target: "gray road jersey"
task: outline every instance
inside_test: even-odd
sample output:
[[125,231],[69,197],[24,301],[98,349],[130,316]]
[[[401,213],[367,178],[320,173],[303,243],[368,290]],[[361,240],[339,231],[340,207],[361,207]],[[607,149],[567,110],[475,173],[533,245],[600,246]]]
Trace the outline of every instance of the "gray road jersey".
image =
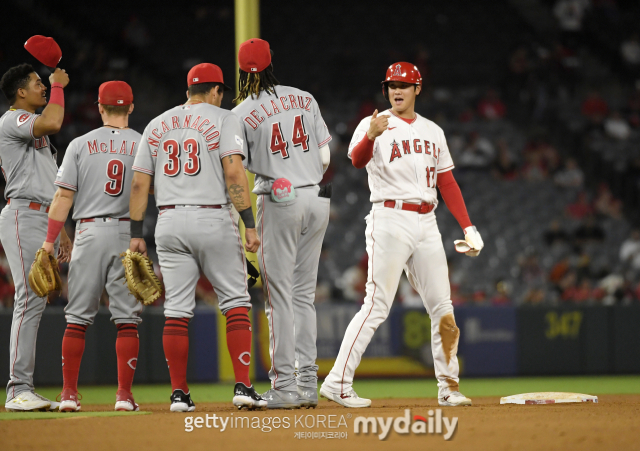
[[289,86],[276,86],[276,95],[261,92],[261,96],[248,98],[233,110],[241,119],[248,151],[247,169],[256,175],[254,192],[258,194],[268,194],[274,179],[286,178],[296,187],[310,186],[319,184],[323,177],[322,159],[319,149],[330,141],[331,137],[322,117],[316,100],[307,92]]
[[54,182],[58,168],[56,162],[57,154],[53,153],[48,136],[35,139],[33,135],[34,122],[39,115],[20,109],[7,111],[0,119],[0,164],[3,175],[6,181],[5,198],[27,199],[37,201],[41,203],[51,203],[55,191]]
[[157,206],[170,205],[218,205],[230,203],[226,187],[221,159],[236,154],[244,159],[244,146],[242,129],[238,117],[229,111],[204,103],[192,105],[182,105],[169,110],[151,121],[145,130],[137,149],[133,170],[154,176],[154,189]]
[[128,129],[120,130],[106,127],[102,127],[75,139],[69,144],[55,182],[57,186],[75,191],[73,220],[98,217],[129,218],[129,201],[132,177],[132,169],[137,144],[142,136],[134,130]]

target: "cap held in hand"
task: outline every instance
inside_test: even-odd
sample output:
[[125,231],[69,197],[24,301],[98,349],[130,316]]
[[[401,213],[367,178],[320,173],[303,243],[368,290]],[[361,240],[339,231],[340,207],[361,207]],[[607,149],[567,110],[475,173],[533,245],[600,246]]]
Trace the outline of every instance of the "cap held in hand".
[[188,86],[204,83],[219,83],[223,84],[225,90],[231,90],[231,88],[224,84],[222,70],[216,65],[208,63],[201,63],[191,68],[187,78]]
[[107,81],[109,82],[102,83],[99,88],[99,94],[98,103],[104,105],[122,106],[133,104],[133,94],[130,85],[123,81]]
[[238,59],[240,69],[246,72],[253,73],[257,73],[262,71],[268,67],[271,63],[271,53],[269,43],[261,39],[255,38],[254,39],[250,39],[242,43],[239,48]]
[[40,35],[35,35],[27,40],[24,45],[25,49],[40,62],[46,66],[53,68],[57,66],[63,55],[59,46],[53,38]]

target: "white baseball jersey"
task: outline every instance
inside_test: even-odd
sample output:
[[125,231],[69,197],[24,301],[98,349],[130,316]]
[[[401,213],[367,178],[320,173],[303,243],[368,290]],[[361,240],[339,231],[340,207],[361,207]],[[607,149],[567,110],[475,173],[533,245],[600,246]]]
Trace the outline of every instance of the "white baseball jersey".
[[322,158],[319,149],[330,142],[331,138],[316,101],[310,93],[292,87],[277,85],[275,89],[275,95],[262,92],[259,97],[249,97],[231,111],[241,118],[248,150],[247,169],[256,175],[254,193],[259,194],[269,193],[274,179],[287,178],[295,188],[311,186],[319,184],[323,177]]
[[133,170],[154,176],[154,189],[157,206],[174,205],[218,205],[231,203],[226,188],[224,173],[221,159],[235,154],[244,159],[244,145],[243,132],[238,117],[231,112],[206,103],[174,107],[151,121],[145,130],[138,146],[133,166]]
[[134,160],[136,147],[141,135],[137,131],[130,129],[115,129],[107,127],[101,127],[75,139],[69,144],[54,185],[77,192],[74,202],[73,220],[100,217],[129,218],[129,199],[132,177],[131,168]]
[[[409,124],[388,110],[379,114],[379,116],[389,116],[388,129],[375,139],[373,157],[366,166],[371,194],[370,201],[374,203],[389,200],[399,200],[410,203],[426,202],[437,206],[437,174],[451,170],[454,166],[442,129],[433,122],[417,114],[414,120]],[[356,129],[348,150],[349,159],[354,147],[366,136],[371,120],[370,116],[361,121]]]

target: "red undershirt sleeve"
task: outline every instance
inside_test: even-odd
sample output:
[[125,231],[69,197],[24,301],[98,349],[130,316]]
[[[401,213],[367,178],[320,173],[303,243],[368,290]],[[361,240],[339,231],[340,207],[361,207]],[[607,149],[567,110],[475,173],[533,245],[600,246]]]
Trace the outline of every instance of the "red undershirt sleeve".
[[370,141],[366,133],[362,140],[352,149],[351,153],[351,157],[353,166],[359,169],[364,168],[372,158],[374,146],[374,141]]
[[467,211],[466,206],[459,187],[451,171],[438,173],[437,184],[443,199],[449,210],[456,219],[463,230],[472,225]]

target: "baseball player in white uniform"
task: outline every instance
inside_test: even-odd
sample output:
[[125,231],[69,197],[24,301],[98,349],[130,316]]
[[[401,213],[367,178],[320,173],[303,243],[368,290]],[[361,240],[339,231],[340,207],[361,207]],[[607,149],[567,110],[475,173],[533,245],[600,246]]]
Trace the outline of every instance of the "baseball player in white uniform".
[[202,270],[218,295],[220,309],[226,317],[227,344],[236,376],[233,403],[237,407],[250,409],[266,407],[267,403],[255,391],[249,379],[252,334],[248,311],[251,307],[248,291],[246,261],[241,238],[231,211],[232,202],[245,224],[246,250],[256,252],[260,243],[256,233],[247,178],[242,162],[245,156],[242,126],[236,115],[219,107],[225,90],[222,71],[216,65],[204,63],[192,67],[188,75],[188,101],[183,105],[172,108],[151,121],[145,130],[136,154],[130,203],[131,225],[131,250],[146,253],[146,245],[141,231],[152,177],[159,216],[155,232],[158,256],[166,292],[163,344],[172,384],[171,411],[183,412],[196,410],[186,380],[189,341],[188,324],[193,315],[196,285]]
[[[0,119],[0,164],[6,183],[4,194],[7,204],[0,215],[0,237],[11,271],[15,287],[14,310],[10,335],[10,371],[5,408],[11,411],[56,410],[60,405],[35,393],[33,381],[35,362],[37,332],[47,299],[37,297],[27,281],[27,276],[36,254],[47,234],[47,215],[55,190],[54,182],[57,170],[57,154],[48,137],[60,131],[64,117],[64,87],[69,83],[69,77],[63,69],[56,69],[50,77],[51,91],[49,103],[46,98],[47,89],[38,75],[30,65],[24,64],[9,69],[0,80],[0,88],[12,106]],[[62,252],[60,261],[68,261],[72,244],[64,231],[59,242]],[[45,106],[41,114],[35,114],[36,110]]]
[[366,219],[366,249],[369,256],[365,303],[349,324],[334,366],[321,387],[320,395],[347,407],[370,407],[371,400],[358,397],[352,386],[355,372],[376,329],[387,317],[397,290],[402,271],[406,271],[410,283],[420,295],[431,318],[432,350],[438,387],[438,398],[440,406],[456,406],[471,405],[471,401],[459,392],[457,349],[459,337],[452,306],[446,258],[434,211],[437,205],[437,186],[450,210],[464,230],[465,240],[456,247],[471,256],[477,256],[484,245],[480,235],[470,221],[458,186],[451,172],[454,166],[442,129],[414,112],[415,100],[422,88],[422,79],[418,70],[413,64],[402,62],[389,66],[383,85],[383,92],[391,104],[391,109],[363,119],[356,130],[349,147],[349,155],[355,167],[367,169],[373,207]]
[[258,195],[257,228],[261,242],[258,258],[262,276],[270,338],[271,367],[269,373],[272,389],[262,395],[268,401],[268,408],[317,407],[317,382],[316,347],[317,327],[314,303],[319,259],[323,240],[329,219],[330,193],[326,187],[318,187],[330,158],[328,143],[331,138],[314,97],[307,92],[291,87],[281,85],[273,75],[269,43],[260,39],[251,39],[241,44],[238,56],[240,71],[240,93],[237,99],[243,102],[232,110],[241,118],[248,150],[247,168],[256,175],[254,192]]
[[73,255],[69,267],[68,289],[69,301],[65,309],[67,325],[62,344],[63,389],[61,395],[60,412],[75,412],[81,409],[77,386],[79,371],[85,345],[85,333],[98,311],[100,299],[104,288],[109,296],[109,308],[118,331],[116,342],[118,377],[115,410],[126,411],[139,411],[131,391],[138,356],[139,344],[137,326],[141,320],[139,315],[143,307],[128,291],[124,282],[124,271],[120,255],[128,249],[130,239],[129,199],[135,150],[141,135],[128,127],[129,116],[133,110],[133,94],[130,86],[124,81],[109,81],[100,85],[98,100],[103,126],[75,139],[69,144],[55,182],[57,189],[49,213],[49,226],[43,247],[48,253],[53,253],[53,245],[75,201],[73,216],[76,226]]

